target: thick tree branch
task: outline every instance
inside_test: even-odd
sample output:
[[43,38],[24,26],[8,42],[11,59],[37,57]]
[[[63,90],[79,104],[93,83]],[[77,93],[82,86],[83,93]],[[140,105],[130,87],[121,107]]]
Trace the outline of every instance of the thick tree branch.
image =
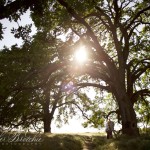
[[[18,86],[13,87],[10,92],[10,93],[14,91],[20,90],[21,89],[25,90],[26,89],[35,89],[39,87],[40,86],[41,86],[46,82],[50,75],[56,71],[61,68],[61,70],[63,66],[68,64],[65,62],[61,63],[57,63],[49,64],[44,67],[43,68],[38,70],[32,71],[24,78],[20,81],[19,82],[17,85]],[[43,82],[42,82],[37,85],[30,87],[26,87],[28,86],[24,85],[26,82],[26,81],[34,79],[32,78],[38,75],[39,73],[41,76],[41,82],[43,79]],[[53,79],[55,78],[54,76]]]
[[113,19],[115,18],[112,10],[112,6],[110,4],[110,0],[107,0],[108,5],[109,9],[110,12]]
[[56,106],[58,108],[64,106],[62,105],[73,104],[74,102],[74,100],[70,100],[72,101],[68,101],[60,104]]
[[97,51],[100,55],[99,55],[101,59],[102,60],[106,62],[107,63],[109,62],[111,64],[113,63],[110,61],[111,59],[104,51],[100,44],[99,43],[97,38],[91,28],[87,22],[74,11],[75,10],[71,8],[68,3],[63,0],[57,0],[61,5],[65,7],[70,14],[80,23],[86,27],[89,35],[92,39],[94,42],[94,46]]
[[140,22],[139,22],[135,24],[130,30],[128,37],[129,40],[130,38],[131,37],[133,32],[136,27],[140,25]]
[[108,86],[104,86],[99,84],[93,83],[81,83],[77,84],[77,86],[84,87],[90,86],[99,88],[105,90],[109,92],[111,92],[111,88]]
[[114,23],[116,26],[119,22],[120,16],[120,9],[118,5],[118,0],[113,0],[114,7],[115,13]]
[[100,14],[104,16],[107,20],[109,24],[109,27],[113,28],[114,26],[112,22],[110,17],[104,12],[105,11],[100,8],[101,7],[96,6],[95,8],[98,10]]
[[133,71],[132,77],[133,75],[133,80],[135,81],[137,79],[148,69],[150,69],[150,65],[146,65],[148,66],[141,67],[134,72]]
[[96,67],[95,69],[89,67],[88,68],[84,68],[84,70],[82,70],[82,74],[83,73],[90,75],[92,78],[96,79],[100,79],[107,83],[107,84],[112,85],[112,82],[110,78],[108,77],[106,72],[101,72],[101,70],[98,71]]
[[[90,34],[94,42],[95,41],[97,43],[98,43],[97,38],[93,32],[91,28],[86,21],[77,14],[68,4],[68,3],[63,0],[57,0],[60,4],[66,8],[67,10],[77,21],[85,26]],[[102,47],[101,46],[101,51],[103,51]],[[98,47],[100,47],[99,45]]]
[[141,96],[145,95],[143,96],[150,95],[150,90],[148,89],[143,89],[138,91],[137,91],[133,94],[131,98],[131,102],[135,103],[136,102],[138,101],[139,96]]
[[108,119],[110,115],[115,113],[116,114],[117,114],[118,123],[120,123],[121,119],[120,113],[119,109],[118,109],[114,111],[110,111],[106,116],[107,120]]
[[[126,3],[126,0],[124,0],[121,2],[121,7],[120,8],[123,10],[126,7],[131,3],[132,0],[130,0]],[[126,3],[126,4],[125,3]]]
[[93,123],[95,126],[95,122],[92,120],[88,118],[88,117],[80,107],[78,104],[74,103],[73,103],[81,112],[83,117],[84,117],[89,121]]
[[[98,40],[93,31],[92,30],[92,29],[87,22],[74,11],[75,10],[71,8],[67,2],[64,1],[66,0],[57,0],[59,3],[67,9],[68,13],[70,13],[70,15],[72,15],[78,22],[86,27],[88,35],[90,36],[93,41],[93,46],[96,50],[95,54],[96,53],[97,53],[99,57],[99,62],[104,61],[109,69],[109,72],[110,76],[114,77],[117,71],[117,69],[115,65],[114,60],[106,53],[105,52],[101,45],[100,45]],[[108,17],[110,24],[112,23],[110,22],[111,20],[108,15],[106,16],[106,14],[102,14],[104,15],[107,17]],[[97,9],[99,9],[98,7]],[[100,9],[99,11],[101,11]]]
[[[147,70],[150,66],[150,62],[147,61],[150,61],[150,59],[143,59],[141,60],[133,59],[128,63],[127,67],[130,68],[132,67],[132,72],[134,75],[138,74],[138,73],[141,69],[141,68],[145,69],[143,68],[147,68]],[[141,67],[140,66],[138,70],[137,67],[141,64],[143,64],[143,67]],[[135,66],[134,64],[135,62]],[[144,64],[145,64],[145,65],[144,66]],[[147,65],[146,66],[146,64],[147,64]]]
[[128,29],[129,28],[134,24],[136,19],[143,13],[148,10],[150,10],[150,5],[145,8],[139,11],[130,22],[126,28]]

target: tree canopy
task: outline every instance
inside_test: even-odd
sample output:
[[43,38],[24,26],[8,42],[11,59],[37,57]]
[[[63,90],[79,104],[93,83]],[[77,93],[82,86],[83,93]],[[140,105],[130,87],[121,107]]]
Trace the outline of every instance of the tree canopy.
[[[141,105],[146,113],[146,119],[149,123],[149,113],[145,108],[149,108],[150,94],[149,86],[150,70],[150,57],[149,53],[150,47],[150,6],[148,0],[131,1],[129,0],[107,0],[103,1],[99,0],[81,0],[46,0],[42,1],[15,0],[15,1],[2,2],[0,12],[0,19],[7,18],[15,20],[19,19],[20,15],[30,8],[32,20],[37,28],[37,34],[32,39],[22,38],[25,40],[24,45],[20,48],[13,46],[10,50],[4,49],[1,53],[1,57],[5,59],[0,64],[3,71],[1,71],[1,90],[0,97],[2,97],[1,102],[4,102],[1,109],[3,113],[6,113],[6,103],[12,103],[14,100],[17,108],[18,100],[24,101],[23,110],[28,110],[28,105],[30,105],[32,100],[36,99],[42,94],[42,98],[45,103],[42,106],[46,118],[51,118],[50,105],[51,101],[57,109],[58,104],[72,104],[80,108],[77,101],[73,101],[75,94],[73,90],[72,95],[68,101],[64,102],[62,97],[63,93],[62,86],[64,82],[68,92],[67,86],[69,82],[79,93],[75,95],[80,98],[82,106],[82,111],[86,111],[88,107],[84,103],[88,103],[88,97],[83,98],[80,89],[90,86],[100,89],[104,92],[111,93],[111,99],[115,102],[117,110],[113,110],[105,116],[108,117],[111,112],[116,112],[118,117],[122,125],[122,133],[130,135],[138,135],[138,129],[137,124],[138,118],[136,114],[138,105]],[[82,46],[84,46],[88,55],[88,60],[83,64],[74,63],[74,52]],[[22,30],[14,30],[14,33],[20,33],[21,37],[25,37],[30,30],[27,27]],[[93,112],[93,116],[89,123],[93,122],[94,118],[98,117],[97,113],[103,116],[103,111]],[[7,56],[13,55],[15,53],[14,59],[10,61]],[[33,110],[37,108],[40,110],[37,100]],[[20,55],[20,62],[15,57]],[[92,104],[90,99],[91,110],[94,110]],[[1,24],[1,37],[3,32]],[[9,72],[13,70],[11,77]],[[17,116],[17,112],[13,114]],[[44,121],[44,116],[41,120]],[[16,65],[18,65],[17,70]],[[50,119],[48,125],[50,124]]]

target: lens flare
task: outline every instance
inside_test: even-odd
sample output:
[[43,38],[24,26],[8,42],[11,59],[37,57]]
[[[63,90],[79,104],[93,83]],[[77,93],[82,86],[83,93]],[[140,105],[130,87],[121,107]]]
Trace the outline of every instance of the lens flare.
[[75,60],[80,63],[82,63],[86,61],[87,59],[87,53],[85,49],[85,47],[80,47],[78,51],[76,51],[75,56]]

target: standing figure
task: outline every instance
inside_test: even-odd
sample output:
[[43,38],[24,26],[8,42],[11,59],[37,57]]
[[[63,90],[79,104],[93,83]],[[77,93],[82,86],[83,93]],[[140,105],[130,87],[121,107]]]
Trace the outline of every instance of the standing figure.
[[113,138],[112,132],[114,131],[114,122],[109,119],[108,118],[106,125],[106,130],[105,130],[107,134],[107,139],[109,139]]

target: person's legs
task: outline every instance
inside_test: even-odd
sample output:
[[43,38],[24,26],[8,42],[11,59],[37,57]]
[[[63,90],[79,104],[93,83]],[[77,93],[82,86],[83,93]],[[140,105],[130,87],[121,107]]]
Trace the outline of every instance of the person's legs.
[[109,138],[113,138],[112,131],[110,131],[109,134]]
[[112,132],[110,131],[105,132],[107,133],[107,139],[110,139],[112,136]]
[[106,134],[107,132],[107,139],[109,139],[109,132],[107,130]]

